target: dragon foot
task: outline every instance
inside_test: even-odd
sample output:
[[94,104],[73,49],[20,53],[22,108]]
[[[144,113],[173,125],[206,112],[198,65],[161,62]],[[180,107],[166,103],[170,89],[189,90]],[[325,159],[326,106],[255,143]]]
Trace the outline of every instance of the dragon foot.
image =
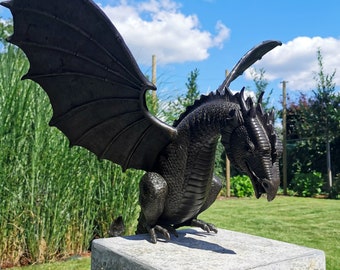
[[198,227],[205,231],[209,233],[212,232],[213,232],[217,233],[218,231],[217,229],[213,224],[204,222],[204,221],[197,219],[193,219],[191,222],[191,226]]
[[170,239],[170,234],[172,234],[176,237],[178,237],[177,231],[172,227],[170,226],[165,226],[156,225],[156,226],[147,228],[150,235],[150,241],[155,244],[157,243],[157,233],[161,234],[168,242]]

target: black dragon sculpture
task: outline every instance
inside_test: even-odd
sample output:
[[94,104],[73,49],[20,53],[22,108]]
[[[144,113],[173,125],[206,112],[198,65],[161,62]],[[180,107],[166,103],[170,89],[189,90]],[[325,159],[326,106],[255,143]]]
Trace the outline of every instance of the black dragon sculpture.
[[58,128],[69,138],[71,145],[83,146],[100,158],[107,159],[122,166],[123,170],[130,168],[141,169],[146,171],[140,183],[140,199],[141,211],[136,233],[150,233],[152,243],[157,243],[157,232],[169,239],[171,233],[175,234],[178,227],[186,225],[199,226],[204,230],[217,232],[215,226],[198,219],[198,215],[209,207],[215,200],[221,188],[221,183],[213,177],[213,171],[216,146],[220,136],[221,141],[232,164],[250,176],[257,199],[265,192],[269,201],[275,197],[279,184],[279,171],[278,160],[282,150],[282,146],[274,131],[274,114],[264,112],[261,106],[262,94],[256,105],[250,97],[245,98],[243,90],[233,95],[229,88],[230,83],[261,57],[281,43],[276,41],[266,41],[250,50],[237,64],[216,92],[203,96],[187,109],[171,127],[149,113],[145,99],[145,91],[157,89],[142,73],[121,36],[99,7],[90,0],[11,0],[0,3],[12,12],[14,23],[14,34],[7,40],[22,49],[30,61],[30,69],[23,79],[30,79],[38,83],[47,93],[53,108],[53,116],[49,124]]

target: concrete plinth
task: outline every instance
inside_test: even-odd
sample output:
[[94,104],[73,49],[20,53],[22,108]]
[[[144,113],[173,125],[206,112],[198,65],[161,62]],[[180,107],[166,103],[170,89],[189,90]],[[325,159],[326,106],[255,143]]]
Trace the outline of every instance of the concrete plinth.
[[122,269],[134,270],[159,269],[169,269],[173,270],[182,269],[197,269],[201,270],[208,269],[222,269],[226,270],[231,269],[239,270],[254,269],[280,269],[285,270],[290,269],[309,270],[316,269],[325,270],[325,255],[323,251],[278,241],[231,231],[219,229],[218,234],[201,232],[201,230],[186,229],[178,231],[179,238],[172,236],[171,241],[167,242],[163,240],[159,240],[158,244],[153,244],[148,241],[149,235],[144,235],[99,239],[93,241],[92,246],[92,255],[91,270]]

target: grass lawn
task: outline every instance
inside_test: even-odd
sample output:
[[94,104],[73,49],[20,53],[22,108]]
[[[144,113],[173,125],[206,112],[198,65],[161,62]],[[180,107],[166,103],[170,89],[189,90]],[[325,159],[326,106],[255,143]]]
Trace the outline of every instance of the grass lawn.
[[326,254],[326,261],[327,269],[339,270],[340,264],[340,201],[336,200],[288,197],[279,196],[273,201],[269,203],[263,198],[259,200],[253,199],[240,199],[220,200],[216,201],[214,205],[199,217],[205,219],[221,228],[247,233],[273,239],[287,242],[323,250]]
[[89,256],[84,258],[80,258],[67,260],[67,261],[51,263],[42,264],[38,265],[34,265],[22,267],[18,267],[10,268],[10,270],[90,270],[90,266],[91,264]]
[[[239,199],[217,200],[214,205],[200,216],[202,219],[212,223],[221,228],[247,233],[273,239],[287,242],[323,250],[326,254],[326,258],[327,270],[334,270],[339,269],[340,263],[340,200],[315,199],[307,198],[285,197],[279,196],[274,201],[269,203],[263,198],[259,200],[253,199]],[[36,270],[43,269],[70,269],[77,270],[90,269],[90,258],[84,258],[86,259],[72,260],[65,262],[26,267],[23,269],[32,269]]]

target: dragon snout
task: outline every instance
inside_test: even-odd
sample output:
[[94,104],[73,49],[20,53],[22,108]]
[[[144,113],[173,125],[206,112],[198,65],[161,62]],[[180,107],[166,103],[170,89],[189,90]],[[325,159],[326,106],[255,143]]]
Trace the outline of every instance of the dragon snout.
[[268,201],[272,201],[275,197],[277,193],[278,189],[278,183],[277,185],[275,180],[275,182],[265,179],[261,181],[261,185],[267,195],[267,199]]
[[266,193],[267,195],[267,199],[268,201],[272,201],[275,197],[277,193],[280,181],[279,178],[275,177],[276,175],[277,174],[269,173],[270,178],[259,177],[255,172],[249,165],[247,162],[247,166],[254,189],[256,198],[260,198],[262,194]]

